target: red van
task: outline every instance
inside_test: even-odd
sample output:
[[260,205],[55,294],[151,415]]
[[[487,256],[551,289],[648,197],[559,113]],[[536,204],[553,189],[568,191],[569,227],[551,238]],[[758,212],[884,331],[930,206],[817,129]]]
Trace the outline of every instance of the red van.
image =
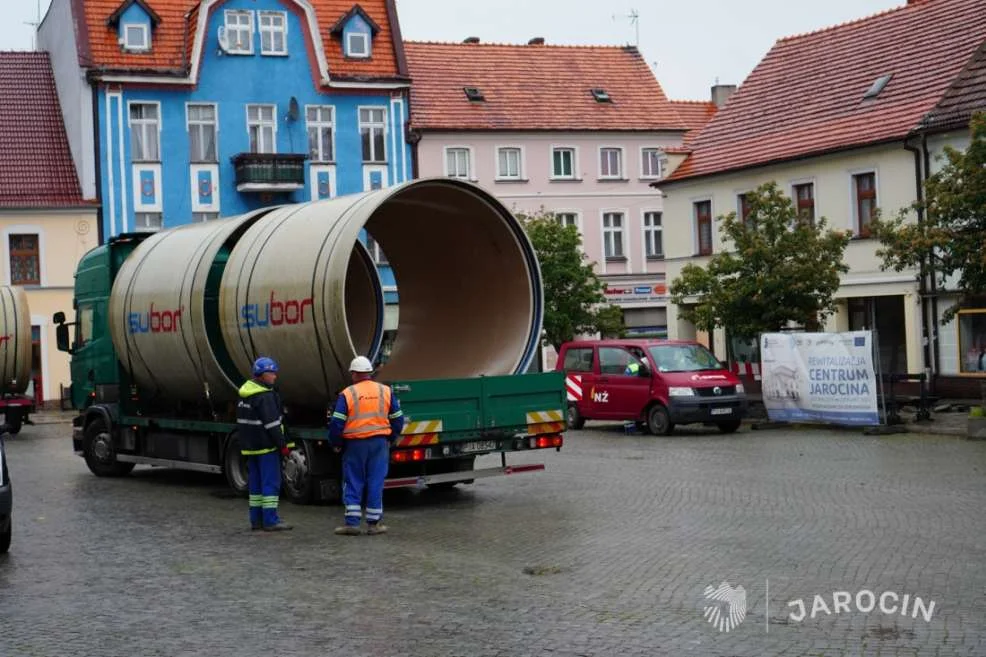
[[702,345],[689,341],[632,339],[570,341],[562,345],[556,369],[565,371],[569,406],[569,427],[581,429],[587,419],[634,421],[640,429],[656,435],[669,435],[676,424],[702,423],[716,425],[722,433],[736,432],[749,408],[742,382]]

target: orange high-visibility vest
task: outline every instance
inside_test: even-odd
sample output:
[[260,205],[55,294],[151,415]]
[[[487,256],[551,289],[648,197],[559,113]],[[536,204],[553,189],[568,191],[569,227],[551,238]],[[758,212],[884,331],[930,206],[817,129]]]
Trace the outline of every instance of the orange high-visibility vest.
[[390,424],[388,416],[391,403],[391,391],[389,387],[369,380],[365,380],[347,387],[343,392],[347,405],[347,419],[342,434],[344,439],[361,439],[374,436],[387,435],[390,431]]

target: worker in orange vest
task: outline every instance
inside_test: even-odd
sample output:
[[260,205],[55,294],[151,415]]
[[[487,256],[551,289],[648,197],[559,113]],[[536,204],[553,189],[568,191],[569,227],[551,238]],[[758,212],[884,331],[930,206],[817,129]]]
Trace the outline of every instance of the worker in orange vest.
[[367,357],[359,356],[351,361],[350,370],[353,383],[339,395],[328,425],[329,439],[337,451],[343,451],[343,496],[345,524],[334,531],[341,535],[360,535],[364,491],[366,496],[365,512],[368,536],[386,533],[387,527],[381,523],[383,511],[383,489],[388,470],[390,446],[400,435],[404,424],[404,417],[398,401],[391,388],[372,380],[373,366]]

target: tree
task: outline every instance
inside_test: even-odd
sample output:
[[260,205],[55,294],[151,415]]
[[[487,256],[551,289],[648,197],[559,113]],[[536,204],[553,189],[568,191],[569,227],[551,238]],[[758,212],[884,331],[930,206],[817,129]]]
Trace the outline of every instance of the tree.
[[[949,322],[960,307],[975,297],[986,293],[986,113],[979,113],[971,119],[972,142],[964,152],[948,146],[944,148],[945,166],[924,182],[925,198],[898,213],[894,219],[874,222],[873,232],[883,246],[876,252],[883,260],[882,268],[896,271],[929,265],[941,288],[947,279],[959,276],[954,287],[960,295],[959,303],[946,310],[941,320],[943,324]],[[919,221],[915,223],[909,219],[912,211],[918,213]]]
[[[840,275],[849,271],[842,259],[850,238],[849,233],[827,229],[824,217],[814,222],[800,218],[790,198],[781,193],[773,181],[746,195],[748,214],[745,221],[734,212],[718,217],[719,231],[728,250],[711,255],[706,268],[693,264],[686,265],[670,287],[671,302],[678,306],[682,317],[705,330],[720,327],[727,328],[734,337],[754,338],[763,332],[777,331],[793,323],[811,330],[819,328],[825,317],[834,310],[833,296],[840,286]],[[695,297],[697,304],[688,303]]]
[[558,350],[563,343],[585,333],[600,333],[604,335],[619,335],[623,329],[622,312],[618,307],[604,304],[603,284],[596,275],[582,248],[582,239],[576,227],[562,225],[555,216],[542,210],[532,215],[518,215],[536,252],[540,265],[543,284],[545,304],[544,330],[546,334],[546,342]]

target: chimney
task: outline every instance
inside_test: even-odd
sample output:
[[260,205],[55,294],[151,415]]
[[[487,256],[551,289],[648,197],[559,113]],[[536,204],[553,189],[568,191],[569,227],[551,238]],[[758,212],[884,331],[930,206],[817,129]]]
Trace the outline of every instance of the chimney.
[[534,37],[529,40],[528,45],[544,45],[546,40],[542,37]]
[[470,44],[476,44],[480,43],[480,38],[475,36],[471,36],[464,39],[463,43]]
[[729,98],[737,89],[737,85],[723,85],[717,84],[711,87],[711,101],[715,104],[717,108],[722,108]]

